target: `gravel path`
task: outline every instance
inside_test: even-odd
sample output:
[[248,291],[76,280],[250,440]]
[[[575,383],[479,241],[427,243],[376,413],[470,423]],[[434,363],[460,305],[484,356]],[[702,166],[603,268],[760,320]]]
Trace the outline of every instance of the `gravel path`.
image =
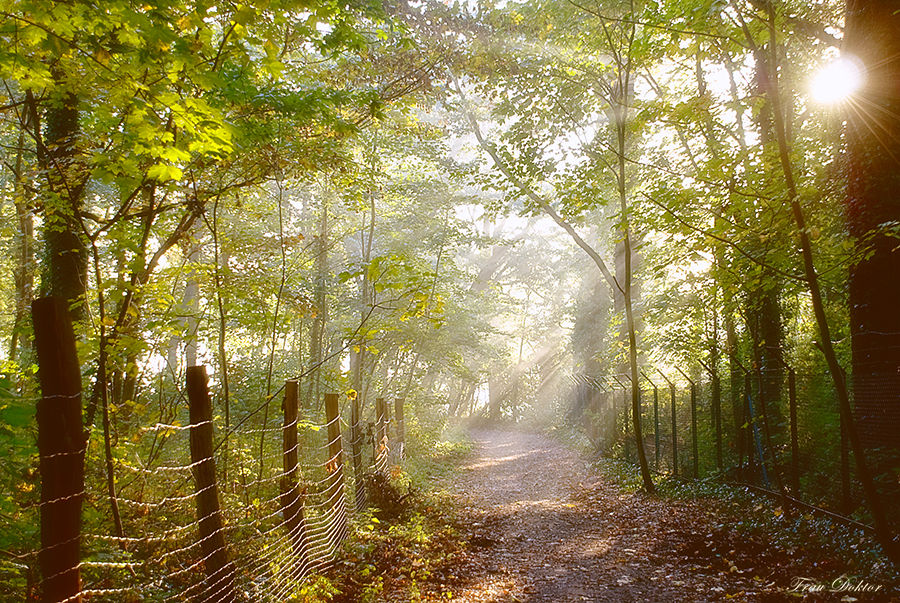
[[454,594],[454,600],[470,602],[496,601],[543,602],[591,601],[600,602],[656,601],[783,600],[789,595],[764,586],[761,580],[737,571],[725,557],[693,563],[685,557],[686,544],[710,530],[709,517],[693,504],[655,500],[640,494],[624,494],[590,473],[576,454],[544,436],[510,431],[477,431],[472,434],[478,447],[472,460],[463,467],[453,486],[460,495],[464,530],[468,531],[469,553],[458,573],[466,588]]

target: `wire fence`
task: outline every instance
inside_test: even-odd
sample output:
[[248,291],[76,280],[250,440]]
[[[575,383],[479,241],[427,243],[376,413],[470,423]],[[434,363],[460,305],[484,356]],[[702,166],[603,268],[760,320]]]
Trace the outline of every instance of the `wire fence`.
[[[188,405],[143,410],[144,427],[122,419],[113,434],[111,468],[104,459],[104,439],[96,434],[83,448],[42,457],[34,440],[19,441],[14,445],[2,440],[6,458],[51,460],[55,457],[75,457],[83,468],[83,487],[63,497],[47,500],[38,487],[28,492],[6,493],[18,499],[17,525],[35,526],[34,532],[21,535],[16,543],[8,546],[0,566],[0,600],[45,601],[44,586],[63,576],[41,574],[42,558],[74,543],[78,563],[62,571],[77,574],[79,583],[70,595],[57,601],[284,601],[296,596],[310,575],[330,565],[348,532],[349,515],[365,506],[364,474],[388,471],[391,463],[398,461],[402,430],[390,437],[389,416],[380,415],[372,431],[384,435],[376,442],[358,442],[360,451],[371,447],[373,454],[361,462],[362,476],[347,470],[345,441],[354,436],[347,421],[352,399],[327,393],[323,410],[297,408],[296,388],[287,383],[281,413],[252,410],[229,417],[234,427],[226,430],[221,412],[203,421],[192,420]],[[75,501],[80,504],[80,534],[47,547],[41,545],[43,534],[54,529],[43,510]],[[213,514],[200,508],[200,498],[213,496],[220,521],[211,532],[208,524]],[[211,433],[210,454],[198,456],[196,437],[204,427]],[[198,476],[205,468],[212,469],[212,483],[203,484]],[[16,399],[18,406],[49,399]],[[268,400],[274,410],[279,401]]]
[[[648,464],[658,474],[690,479],[718,478],[777,495],[775,504],[792,503],[871,530],[868,513],[831,377],[823,373],[798,373],[788,368],[778,371],[742,371],[736,375],[712,376],[703,366],[671,376],[645,367],[640,376],[641,428]],[[572,376],[573,396],[569,420],[577,422],[598,450],[635,464],[638,460],[631,410],[631,379],[626,375],[594,376],[579,374]],[[896,446],[897,424],[880,421],[871,395],[863,405],[859,397],[873,391],[881,391],[880,403],[889,406],[896,379],[889,375],[880,380],[868,375],[864,388],[854,388],[853,378],[847,380],[854,401],[854,415],[864,446],[865,460],[875,478],[877,490],[893,526],[900,525],[900,447]]]

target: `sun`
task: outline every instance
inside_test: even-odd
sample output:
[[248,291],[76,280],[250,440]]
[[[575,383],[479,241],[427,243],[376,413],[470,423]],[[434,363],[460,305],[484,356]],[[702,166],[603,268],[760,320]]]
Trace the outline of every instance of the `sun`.
[[817,102],[823,104],[835,104],[845,101],[861,88],[864,82],[864,69],[859,61],[851,57],[846,56],[837,59],[826,65],[813,76],[810,85],[810,92],[813,99]]

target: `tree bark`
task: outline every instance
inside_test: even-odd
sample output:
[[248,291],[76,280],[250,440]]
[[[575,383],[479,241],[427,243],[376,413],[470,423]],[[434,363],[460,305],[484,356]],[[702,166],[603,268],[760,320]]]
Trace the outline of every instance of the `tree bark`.
[[848,183],[846,212],[849,229],[864,257],[850,269],[849,280],[853,388],[863,444],[900,448],[900,432],[896,429],[900,416],[900,280],[900,255],[896,237],[885,233],[882,226],[900,220],[900,64],[895,58],[900,55],[900,13],[896,2],[883,0],[849,0],[847,4],[846,29],[843,52],[860,60],[866,69],[866,84],[852,100],[848,113],[847,146]]
[[44,259],[42,285],[42,294],[63,298],[70,304],[73,319],[78,320],[84,316],[84,295],[86,290],[88,257],[80,222],[87,171],[78,159],[77,144],[80,135],[78,101],[75,95],[64,90],[67,84],[62,74],[54,72],[54,82],[57,87],[55,102],[49,103],[44,118],[44,133],[40,136],[37,119],[33,126],[36,134],[38,163],[41,173],[46,175],[47,187],[43,200],[44,234]]
[[201,365],[186,368],[187,393],[189,402],[191,467],[195,485],[195,502],[198,522],[199,540],[206,577],[199,599],[205,603],[226,603],[234,600],[235,566],[229,559],[224,532],[224,520],[220,507],[213,454],[214,433],[212,407],[208,391],[206,369]]
[[86,440],[83,430],[81,404],[81,377],[74,336],[66,301],[57,298],[43,298],[34,301],[32,309],[42,397],[37,405],[38,447],[40,455],[41,490],[41,549],[38,556],[43,576],[42,602],[49,603],[63,600],[81,603],[81,579],[80,575],[81,513],[84,494],[84,459]]
[[[799,199],[790,156],[790,149],[782,116],[783,112],[777,78],[777,69],[772,69],[769,75],[771,79],[771,97],[780,162],[788,195],[788,201],[798,234],[805,275],[809,289],[813,310],[820,336],[820,346],[828,366],[838,398],[840,412],[853,453],[858,475],[873,518],[878,539],[887,554],[896,565],[900,558],[900,551],[895,541],[865,457],[849,398],[846,380],[834,349],[817,271],[814,262],[812,246],[805,215]],[[775,7],[771,4],[766,4],[769,35],[772,45],[777,36],[775,25]],[[752,41],[752,37],[747,33],[748,40]],[[882,10],[888,11],[886,4]]]
[[628,108],[634,94],[631,76],[631,53],[636,29],[632,25],[628,38],[628,45],[624,62],[619,57],[617,68],[619,81],[616,87],[618,94],[618,98],[611,98],[611,113],[614,118],[616,144],[617,150],[617,183],[623,236],[624,268],[624,285],[622,289],[628,338],[628,352],[631,387],[631,413],[640,470],[644,489],[649,493],[654,493],[655,489],[650,472],[644,445],[641,420],[641,396],[636,328],[633,304],[632,234],[629,217],[627,193],[626,150],[628,139],[627,122]]

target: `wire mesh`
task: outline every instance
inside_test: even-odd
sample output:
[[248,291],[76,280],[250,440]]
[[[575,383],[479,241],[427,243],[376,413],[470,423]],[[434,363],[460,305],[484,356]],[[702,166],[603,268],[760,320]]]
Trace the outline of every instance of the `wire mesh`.
[[[82,586],[78,596],[99,602],[129,600],[158,601],[214,601],[227,599],[232,592],[238,601],[285,601],[295,596],[311,574],[330,566],[349,531],[349,516],[357,508],[346,493],[359,487],[344,468],[344,433],[328,434],[342,422],[340,414],[329,422],[314,419],[322,410],[306,409],[309,416],[284,427],[278,413],[249,411],[245,417],[231,415],[232,428],[226,432],[220,412],[214,417],[216,480],[223,524],[220,531],[203,538],[197,514],[195,472],[205,460],[191,462],[190,441],[192,429],[185,408],[160,402],[158,409],[148,409],[144,427],[127,427],[124,420],[113,434],[113,482],[121,520],[121,531],[110,522],[110,480],[106,470],[102,437],[91,437],[85,451],[85,488],[75,495],[83,501],[80,573]],[[34,532],[19,535],[0,562],[0,596],[10,600],[35,600],[48,576],[39,576],[40,538],[40,507],[56,501],[40,501],[40,488],[31,483],[25,492],[16,492],[18,524],[34,526]],[[38,453],[33,439],[18,441],[0,439],[5,458],[34,459]],[[215,574],[207,571],[212,555],[205,546],[212,537],[225,537],[228,564]],[[392,461],[390,440],[386,437],[377,446],[366,470],[387,472]],[[286,492],[298,492],[300,512],[288,521]],[[298,430],[297,445],[285,448],[283,435],[286,429]],[[297,472],[285,471],[284,456],[289,452],[297,455]],[[37,399],[22,399],[18,404],[35,404]]]

